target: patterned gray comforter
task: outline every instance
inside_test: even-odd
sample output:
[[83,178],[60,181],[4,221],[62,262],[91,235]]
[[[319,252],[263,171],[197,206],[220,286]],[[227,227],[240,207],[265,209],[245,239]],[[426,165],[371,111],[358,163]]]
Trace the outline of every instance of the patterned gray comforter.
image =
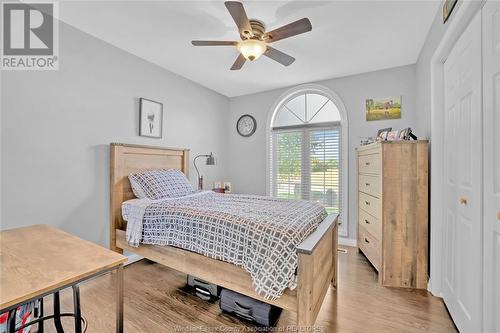
[[207,191],[180,198],[154,201],[145,199],[128,201],[123,204],[123,216],[127,222],[127,240],[131,246],[137,246],[141,243],[148,244],[174,246],[237,265],[243,268],[251,275],[256,292],[268,299],[275,299],[282,295],[286,288],[294,286],[298,259],[295,247],[312,233],[327,214],[323,207],[313,202],[282,199],[251,195],[221,194]]

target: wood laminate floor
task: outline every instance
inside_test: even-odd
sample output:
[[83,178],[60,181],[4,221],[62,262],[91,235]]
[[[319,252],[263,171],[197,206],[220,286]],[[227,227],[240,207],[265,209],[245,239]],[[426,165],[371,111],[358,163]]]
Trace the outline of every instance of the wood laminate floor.
[[[326,296],[316,323],[317,328],[316,332],[457,332],[441,299],[431,296],[428,292],[382,287],[377,282],[377,275],[364,256],[354,248],[344,247],[349,253],[339,253],[339,287],[337,291],[329,290]],[[144,260],[127,266],[124,271],[125,285],[124,303],[125,332],[251,332],[251,326],[219,311],[218,304],[202,301],[185,288],[186,275],[157,264]],[[114,332],[115,312],[113,277],[108,274],[81,285],[82,310],[89,323],[88,332]],[[278,323],[278,329],[293,324],[293,313],[284,311]],[[69,290],[64,290],[62,297],[64,311],[72,311],[72,302]],[[68,332],[73,332],[72,319],[65,318],[63,323]],[[46,297],[46,313],[51,313],[50,297]],[[51,322],[46,322],[45,329],[49,332],[55,332]]]

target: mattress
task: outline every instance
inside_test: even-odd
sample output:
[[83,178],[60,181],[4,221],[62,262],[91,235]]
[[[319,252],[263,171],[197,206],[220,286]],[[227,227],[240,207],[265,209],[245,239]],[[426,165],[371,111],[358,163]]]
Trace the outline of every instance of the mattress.
[[327,215],[325,209],[317,203],[301,200],[294,200],[252,195],[223,194],[210,191],[205,191],[182,197],[159,200],[137,199],[127,201],[122,204],[122,215],[127,222],[126,239],[132,247],[142,244],[173,246],[177,247],[240,266],[248,272],[252,278],[255,291],[267,299],[275,299],[281,296],[287,287],[291,288],[295,287],[295,273],[298,262],[296,247],[311,234]]

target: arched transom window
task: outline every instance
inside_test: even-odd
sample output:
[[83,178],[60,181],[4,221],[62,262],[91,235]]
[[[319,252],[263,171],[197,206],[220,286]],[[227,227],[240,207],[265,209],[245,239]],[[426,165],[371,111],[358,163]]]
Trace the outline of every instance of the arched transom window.
[[276,111],[271,121],[270,156],[270,187],[271,195],[282,198],[304,199],[318,202],[325,206],[329,213],[341,213],[342,201],[341,181],[342,177],[341,166],[341,115],[334,101],[319,93],[302,93],[284,101]]

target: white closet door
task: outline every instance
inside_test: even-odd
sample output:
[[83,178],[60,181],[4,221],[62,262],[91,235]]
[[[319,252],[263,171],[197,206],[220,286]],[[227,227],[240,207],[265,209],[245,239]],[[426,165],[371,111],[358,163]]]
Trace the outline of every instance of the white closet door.
[[444,183],[445,187],[444,226],[444,276],[443,297],[455,323],[461,332],[481,332],[482,320],[482,225],[481,221],[482,209],[481,197],[482,193],[482,119],[481,62],[481,13],[479,12],[456,43],[444,65],[445,101],[445,161]]
[[484,102],[484,220],[484,332],[500,332],[500,1],[488,1],[483,8],[483,80]]

